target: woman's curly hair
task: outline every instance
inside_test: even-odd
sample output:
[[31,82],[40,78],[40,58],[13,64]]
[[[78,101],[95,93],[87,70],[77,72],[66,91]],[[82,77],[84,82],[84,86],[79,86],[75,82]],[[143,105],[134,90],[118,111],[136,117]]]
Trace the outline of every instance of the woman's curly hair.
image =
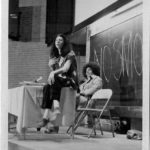
[[86,74],[86,70],[88,67],[91,68],[92,71],[94,75],[100,76],[100,68],[98,64],[94,62],[90,62],[86,64],[83,66],[83,72],[82,72],[84,77],[87,78]]

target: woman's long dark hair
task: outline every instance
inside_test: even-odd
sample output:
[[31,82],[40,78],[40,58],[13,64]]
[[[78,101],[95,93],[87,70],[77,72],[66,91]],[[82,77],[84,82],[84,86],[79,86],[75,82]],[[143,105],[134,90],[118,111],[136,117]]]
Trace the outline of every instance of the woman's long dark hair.
[[57,47],[55,45],[55,41],[57,37],[62,37],[64,41],[64,43],[61,50],[61,56],[64,57],[72,50],[72,46],[71,45],[64,34],[57,34],[53,42],[50,47],[50,57],[54,57],[58,58],[59,57],[59,53]]
[[87,78],[86,74],[86,70],[88,67],[91,68],[92,71],[94,75],[100,76],[100,68],[98,64],[94,62],[90,62],[86,64],[85,64],[83,68],[83,75],[86,79]]

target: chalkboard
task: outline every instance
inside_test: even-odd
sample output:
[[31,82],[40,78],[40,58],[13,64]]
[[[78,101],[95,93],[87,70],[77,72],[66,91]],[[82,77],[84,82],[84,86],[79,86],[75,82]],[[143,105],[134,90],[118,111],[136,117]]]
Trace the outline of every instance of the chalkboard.
[[98,63],[100,66],[101,76],[103,80],[103,88],[110,88],[112,89],[114,94],[113,95],[112,101],[117,105],[126,105],[130,106],[132,105],[141,106],[142,104],[142,44],[142,15],[138,15],[110,28],[95,35],[90,37],[91,47],[90,61],[94,61]]

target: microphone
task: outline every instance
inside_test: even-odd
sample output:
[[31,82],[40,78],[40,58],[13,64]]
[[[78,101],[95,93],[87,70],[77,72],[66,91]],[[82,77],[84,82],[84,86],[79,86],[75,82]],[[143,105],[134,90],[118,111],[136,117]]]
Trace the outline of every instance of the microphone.
[[41,76],[35,80],[36,83],[43,79],[43,77]]

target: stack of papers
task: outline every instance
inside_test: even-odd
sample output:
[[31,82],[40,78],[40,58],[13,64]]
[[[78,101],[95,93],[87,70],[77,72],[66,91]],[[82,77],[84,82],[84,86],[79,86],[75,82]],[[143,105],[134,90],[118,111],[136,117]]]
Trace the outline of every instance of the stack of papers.
[[20,82],[19,84],[24,85],[29,85],[38,86],[42,86],[46,84],[44,83],[37,82],[31,81],[22,81],[24,82]]

